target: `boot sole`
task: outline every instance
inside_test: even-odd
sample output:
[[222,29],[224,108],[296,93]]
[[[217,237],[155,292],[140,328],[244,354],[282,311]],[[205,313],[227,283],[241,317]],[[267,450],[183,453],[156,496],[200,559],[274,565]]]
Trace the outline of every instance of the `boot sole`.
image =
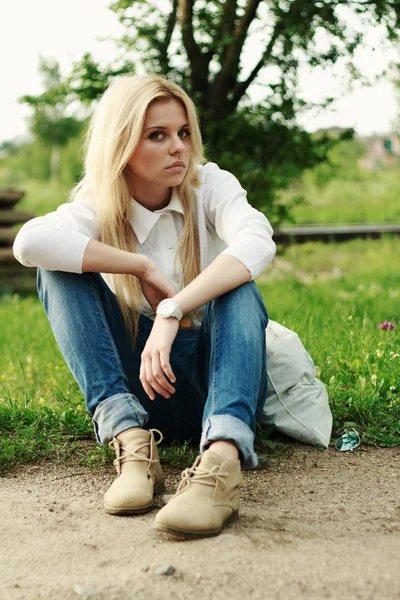
[[[153,509],[154,505],[154,498],[149,504],[141,507],[110,507],[104,504],[104,509],[107,514],[118,515],[128,515],[143,514],[149,512]],[[155,486],[154,491],[154,495],[159,494],[164,491],[164,481]]]
[[128,515],[143,514],[147,512],[151,511],[154,506],[154,501],[152,503],[146,506],[141,507],[137,508],[115,508],[104,506],[105,511],[107,514],[118,515]]
[[221,527],[215,530],[202,531],[202,532],[197,531],[181,530],[176,528],[161,524],[154,524],[153,527],[154,529],[163,533],[166,533],[177,538],[191,539],[213,537],[219,535],[225,526],[233,522],[238,519],[239,515],[239,511],[234,511],[224,522]]

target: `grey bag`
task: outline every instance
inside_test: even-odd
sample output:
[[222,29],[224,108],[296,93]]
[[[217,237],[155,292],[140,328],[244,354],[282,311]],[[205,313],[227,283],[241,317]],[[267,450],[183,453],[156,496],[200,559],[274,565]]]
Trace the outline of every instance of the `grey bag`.
[[327,392],[322,382],[317,379],[314,362],[305,349],[299,337],[296,333],[274,321],[269,321],[266,331],[268,387],[267,395],[262,415],[257,417],[262,426],[274,426],[283,433],[299,441],[328,448],[332,429],[332,415],[330,410]]

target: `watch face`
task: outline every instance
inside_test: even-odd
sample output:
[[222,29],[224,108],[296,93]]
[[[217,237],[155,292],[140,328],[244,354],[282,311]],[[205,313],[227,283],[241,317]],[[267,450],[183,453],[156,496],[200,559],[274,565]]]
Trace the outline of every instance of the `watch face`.
[[175,303],[171,300],[167,299],[163,301],[162,306],[159,307],[159,311],[161,315],[162,316],[167,317],[171,316],[174,312],[175,308]]

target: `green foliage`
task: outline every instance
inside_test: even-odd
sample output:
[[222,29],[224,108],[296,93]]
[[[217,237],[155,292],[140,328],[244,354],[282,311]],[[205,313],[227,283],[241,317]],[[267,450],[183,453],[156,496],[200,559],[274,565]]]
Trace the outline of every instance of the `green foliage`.
[[288,126],[281,120],[273,119],[272,109],[257,106],[240,109],[233,115],[224,119],[223,124],[211,122],[205,125],[209,141],[206,147],[206,154],[208,159],[218,163],[220,167],[233,172],[247,191],[250,203],[268,216],[273,225],[280,223],[284,218],[289,219],[297,198],[286,196],[285,202],[279,202],[279,191],[298,179],[304,170],[325,160],[327,150],[339,142],[322,134],[316,141],[312,135],[294,126]]
[[82,127],[82,125],[80,121],[73,117],[62,117],[60,116],[56,119],[53,115],[51,116],[46,108],[37,108],[35,112],[31,128],[33,133],[37,135],[39,139],[51,144],[58,146],[63,146],[73,137],[79,134]]
[[[55,108],[75,106],[77,101],[87,112],[114,78],[144,66],[147,71],[166,75],[187,89],[198,106],[209,158],[234,172],[249,191],[249,202],[269,214],[276,223],[289,216],[291,202],[280,202],[279,190],[284,189],[305,169],[322,164],[335,141],[324,138],[311,138],[297,126],[297,115],[309,107],[299,96],[297,82],[299,66],[309,63],[312,68],[335,64],[339,60],[347,64],[354,77],[360,77],[352,66],[352,57],[362,43],[370,25],[382,24],[388,32],[388,39],[394,41],[398,34],[399,14],[396,3],[384,3],[380,0],[347,2],[340,0],[317,2],[306,0],[247,2],[243,0],[227,0],[223,3],[216,0],[167,0],[162,3],[144,0],[119,0],[112,3],[111,10],[116,13],[126,31],[117,42],[120,53],[112,64],[100,66],[88,52],[74,66],[70,75],[62,80],[57,65],[44,61],[42,70],[47,83],[45,92],[41,96],[23,98],[36,109],[34,129],[47,139],[50,134],[63,136],[63,129],[73,131],[72,115],[65,115],[66,122],[58,119],[58,129],[50,126],[49,112]],[[272,75],[264,85],[265,94],[259,104],[251,107],[247,94],[250,88],[267,68]],[[248,41],[262,30],[263,39],[250,67],[244,68],[244,52]],[[331,176],[332,169],[326,172],[321,168],[318,173],[321,180]],[[298,204],[302,196],[297,195],[291,204]],[[324,98],[321,107],[330,102],[331,98]],[[318,41],[324,35],[323,47]]]
[[113,78],[135,71],[134,64],[128,60],[124,60],[120,65],[117,64],[109,65],[107,69],[102,69],[95,61],[90,53],[85,53],[81,61],[75,64],[71,74],[65,81],[65,89],[60,91],[63,96],[69,103],[79,99],[84,106],[90,107],[93,101],[96,101],[106,89]]
[[[51,174],[51,162],[52,146],[37,137],[32,140],[20,144],[13,149],[11,153],[7,152],[0,160],[0,185],[4,187],[16,187],[21,186],[24,190],[30,187],[34,180],[38,182],[36,186],[40,195],[48,193],[49,188],[43,189],[43,185],[37,185],[41,182],[49,182]],[[80,179],[82,172],[82,137],[78,136],[70,139],[60,150],[60,158],[57,181],[53,180],[50,186],[61,186],[70,188]]]
[[6,155],[0,159],[0,178],[1,184],[5,187],[19,186],[24,179],[34,178],[41,181],[46,181],[50,176],[50,162],[51,148],[36,138],[35,140],[21,144],[14,148],[12,153]]
[[[65,147],[72,139],[76,139],[83,132],[84,120],[68,113],[70,108],[68,100],[67,85],[62,79],[59,64],[54,60],[41,58],[39,69],[42,75],[45,92],[38,96],[23,96],[19,101],[29,104],[33,109],[33,113],[30,119],[30,125],[31,133],[35,136],[34,143],[38,141],[40,150],[48,151],[47,161],[43,161],[43,152],[40,158],[41,167],[46,165],[46,175],[41,171],[39,178],[51,179],[59,176],[60,168],[61,148]],[[32,172],[27,176],[32,178]]]
[[[328,155],[328,161],[306,171],[289,189],[280,192],[280,201],[292,207],[290,219],[297,224],[330,223],[334,224],[369,223],[396,223],[400,221],[400,208],[398,200],[400,192],[400,182],[398,174],[398,166],[394,165],[377,171],[369,171],[360,166],[359,162],[366,150],[361,139],[341,142],[332,148]],[[297,198],[303,201],[294,207]]]
[[361,139],[355,139],[340,141],[332,147],[328,153],[325,161],[309,170],[304,173],[304,180],[312,184],[321,189],[333,180],[350,181],[359,181],[365,178],[365,171],[360,166],[359,161],[366,152],[367,148]]
[[21,210],[25,209],[33,212],[37,216],[41,216],[53,211],[61,204],[67,201],[71,185],[69,182],[64,184],[57,180],[52,180],[44,185],[41,181],[36,180],[24,180],[22,188],[25,192],[25,196],[18,206]]
[[26,103],[33,107],[34,111],[31,119],[31,130],[38,138],[51,146],[64,146],[72,138],[77,136],[82,131],[82,121],[73,116],[65,114],[68,108],[68,103],[66,97],[66,83],[62,81],[62,78],[59,65],[55,60],[41,58],[39,69],[42,75],[45,92],[37,97],[27,95],[20,98],[20,102]]
[[9,157],[14,155],[19,152],[20,144],[15,140],[4,140],[4,141],[0,143],[0,157],[4,158],[4,157],[8,156]]
[[[339,0],[319,2],[308,0],[251,2],[226,0],[223,4],[217,0],[185,0],[179,3],[175,0],[163,3],[140,0],[116,0],[110,7],[127,31],[118,42],[123,51],[138,56],[150,71],[171,75],[194,94],[198,93],[202,109],[214,102],[225,105],[226,114],[232,114],[241,98],[263,67],[272,65],[280,70],[279,83],[287,89],[289,80],[295,81],[300,62],[307,62],[312,66],[332,64],[343,58],[349,59],[362,41],[370,24],[382,23],[387,28],[389,39],[395,39],[400,19],[395,3],[384,3],[380,0],[368,2],[358,1],[350,3]],[[243,76],[242,60],[245,41],[257,31],[263,31],[265,40],[254,60],[254,68],[250,76]],[[206,94],[223,82],[224,93],[219,100],[215,94]],[[316,39],[323,31],[325,35],[325,43],[322,50]],[[208,90],[204,89],[207,71],[211,76]],[[293,88],[290,96],[295,97]]]

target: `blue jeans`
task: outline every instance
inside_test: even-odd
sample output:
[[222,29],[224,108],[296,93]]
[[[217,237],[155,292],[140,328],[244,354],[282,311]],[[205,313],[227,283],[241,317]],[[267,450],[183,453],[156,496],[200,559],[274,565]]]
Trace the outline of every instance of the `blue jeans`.
[[243,468],[255,467],[258,460],[253,448],[257,414],[264,406],[267,385],[265,335],[268,317],[260,294],[254,282],[246,283],[206,304],[204,318],[200,330],[179,330],[171,350],[170,363],[177,380],[175,386],[176,392],[169,400],[157,394],[154,402],[148,398],[139,379],[141,355],[154,322],[145,316],[140,316],[137,343],[133,349],[114,295],[98,273],[76,274],[38,269],[38,292],[59,347],[86,400],[87,411],[93,419],[97,440],[101,443],[106,443],[119,433],[130,427],[158,428],[166,438],[199,441],[201,453],[214,440],[233,440],[238,447]]

